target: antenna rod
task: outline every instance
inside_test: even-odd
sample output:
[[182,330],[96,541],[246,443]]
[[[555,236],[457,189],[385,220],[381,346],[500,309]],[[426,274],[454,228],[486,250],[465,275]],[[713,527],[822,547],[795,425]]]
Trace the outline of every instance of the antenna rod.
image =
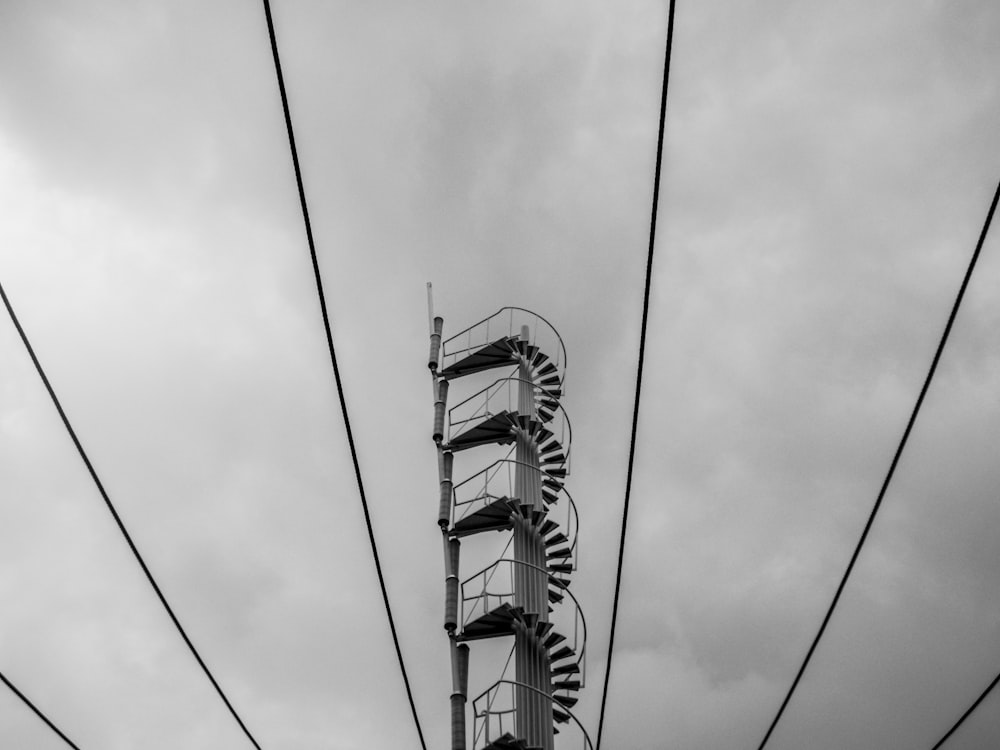
[[432,335],[434,332],[434,321],[433,306],[432,283],[427,281],[427,293],[428,315],[429,331]]

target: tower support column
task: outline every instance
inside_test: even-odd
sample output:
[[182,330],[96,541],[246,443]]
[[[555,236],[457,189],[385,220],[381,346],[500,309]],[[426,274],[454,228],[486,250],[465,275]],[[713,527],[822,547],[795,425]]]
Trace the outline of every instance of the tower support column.
[[[523,428],[516,432],[515,449],[516,462],[515,481],[518,499],[525,511],[514,525],[514,567],[515,603],[522,607],[529,621],[548,622],[548,581],[544,542],[534,520],[534,511],[544,511],[538,446],[529,431]],[[552,750],[554,742],[552,704],[545,696],[551,693],[548,652],[533,626],[515,631],[515,663],[516,681],[521,685],[515,686],[516,722],[518,736],[525,738],[529,746]],[[527,362],[522,360],[518,369],[518,413],[529,418],[531,425],[538,420],[536,405],[536,387],[533,382],[533,374]],[[521,330],[521,341],[529,342],[529,333],[526,327]]]

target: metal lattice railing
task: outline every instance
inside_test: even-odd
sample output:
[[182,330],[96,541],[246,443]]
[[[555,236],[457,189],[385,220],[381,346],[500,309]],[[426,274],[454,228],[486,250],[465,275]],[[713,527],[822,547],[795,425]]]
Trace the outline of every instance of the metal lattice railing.
[[572,440],[572,428],[568,417],[561,404],[552,399],[546,398],[544,391],[540,391],[534,383],[514,377],[506,377],[498,380],[450,408],[448,412],[447,441],[451,442],[491,417],[506,413],[517,416],[519,412],[518,390],[522,387],[530,387],[536,390],[535,405],[545,402],[551,402],[546,408],[548,419],[539,412],[537,421],[556,438],[562,447],[565,460],[562,462],[568,474],[570,448]]
[[[451,525],[475,513],[492,503],[505,498],[516,500],[515,477],[518,469],[536,472],[544,476],[545,470],[508,458],[495,461],[485,469],[455,485],[453,489],[453,499]],[[553,489],[557,498],[549,506],[548,517],[559,522],[561,530],[567,537],[570,554],[567,558],[575,570],[576,564],[579,522],[576,504],[568,491],[561,484],[558,490]]]
[[534,571],[545,575],[550,585],[565,598],[554,607],[549,617],[555,631],[563,635],[566,639],[563,645],[569,646],[575,654],[574,662],[579,668],[581,688],[586,681],[586,657],[587,627],[584,614],[574,594],[546,569],[529,563],[507,558],[502,558],[481,570],[461,583],[461,605],[460,618],[463,628],[479,618],[487,615],[505,604],[515,606],[515,570]]
[[586,730],[570,709],[563,706],[555,699],[543,691],[521,682],[505,679],[500,679],[473,700],[474,724],[474,743],[473,750],[480,750],[506,734],[516,733],[517,693],[519,689],[535,693],[558,706],[558,709],[569,717],[567,725],[572,727],[576,736],[575,741],[568,736],[570,732],[563,731],[560,735],[562,748],[578,747],[582,750],[593,750],[593,745]]
[[523,308],[513,307],[506,307],[445,340],[442,345],[442,369],[446,369],[463,358],[494,342],[503,339],[517,339],[521,337],[522,327],[527,326],[530,332],[528,342],[547,355],[558,371],[560,379],[565,387],[566,351],[562,339],[551,324],[539,315]]

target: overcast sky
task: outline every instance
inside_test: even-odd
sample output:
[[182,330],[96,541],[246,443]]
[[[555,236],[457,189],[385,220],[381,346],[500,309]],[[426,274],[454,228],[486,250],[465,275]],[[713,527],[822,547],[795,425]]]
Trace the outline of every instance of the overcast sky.
[[[1000,5],[990,0],[680,1],[677,14],[645,376],[621,606],[604,738],[607,748],[720,750],[756,748],[805,653],[862,529],[929,364],[1000,175]],[[5,2],[0,3],[0,278],[107,489],[169,600],[252,732],[266,750],[418,748],[379,593],[322,330],[261,4],[255,1]],[[436,309],[451,334],[509,304],[537,310],[563,334],[570,363],[565,405],[574,425],[572,492],[581,513],[580,565],[573,586],[590,623],[588,679],[577,713],[595,738],[608,635],[636,364],[666,20],[666,1],[320,2],[275,2],[274,15],[346,395],[399,635],[429,747],[447,745],[450,684],[428,374],[425,282],[434,282]],[[924,409],[842,603],[770,746],[774,750],[930,748],[1000,670],[1000,460],[1000,231],[992,232]],[[0,324],[0,668],[84,750],[241,750],[250,746],[186,650],[121,539],[9,322]],[[10,693],[0,689],[0,746],[44,750],[65,746]],[[1000,696],[991,697],[947,747],[974,750],[1000,743]],[[500,676],[474,647],[471,690],[483,690]],[[457,478],[480,470],[470,452],[455,462]]]

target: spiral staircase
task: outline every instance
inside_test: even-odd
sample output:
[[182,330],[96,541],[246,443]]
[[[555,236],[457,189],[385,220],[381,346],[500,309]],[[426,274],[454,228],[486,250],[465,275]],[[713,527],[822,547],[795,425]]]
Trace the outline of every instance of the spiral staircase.
[[[569,585],[576,566],[578,519],[575,503],[564,486],[570,468],[571,426],[560,402],[564,392],[566,357],[561,337],[542,317],[521,308],[508,307],[442,342],[442,318],[434,319],[429,365],[435,384],[434,440],[438,448],[441,489],[438,522],[445,539],[446,595],[445,627],[451,639],[455,690],[452,696],[452,750],[466,748],[464,703],[467,699],[468,643],[485,639],[512,638],[516,676],[508,680],[507,670],[473,701],[473,750],[554,750],[558,734],[561,747],[592,748],[588,735],[572,711],[585,680],[586,621]],[[462,581],[459,572],[459,545],[487,532],[510,533],[514,555],[501,558]],[[483,446],[512,446],[507,455],[457,483],[452,478],[455,455],[469,450],[471,459]],[[450,383],[502,368],[514,370],[447,409]]]

